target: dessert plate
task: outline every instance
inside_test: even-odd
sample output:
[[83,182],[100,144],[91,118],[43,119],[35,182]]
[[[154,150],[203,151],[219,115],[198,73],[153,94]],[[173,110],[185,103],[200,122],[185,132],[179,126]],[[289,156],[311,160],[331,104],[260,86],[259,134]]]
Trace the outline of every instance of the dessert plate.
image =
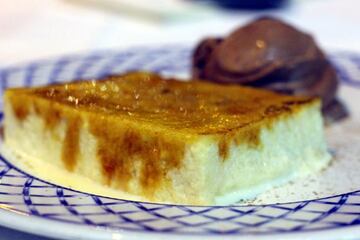
[[[333,164],[326,170],[318,175],[296,181],[263,194],[254,202],[244,202],[229,206],[194,206],[148,203],[103,197],[62,187],[42,180],[17,167],[16,163],[0,154],[0,224],[15,229],[45,236],[66,239],[170,239],[232,239],[236,238],[257,239],[277,239],[281,238],[292,239],[351,239],[360,235],[360,177],[358,173],[360,166],[360,97],[360,55],[352,53],[337,53],[330,56],[338,71],[341,81],[340,96],[351,112],[351,117],[345,121],[333,125],[326,130],[330,148],[334,156]],[[188,76],[191,63],[192,48],[180,46],[169,46],[156,48],[136,48],[118,52],[97,52],[33,62],[0,70],[0,92],[9,87],[30,86],[81,79],[95,79],[111,74],[141,69],[159,72],[165,75]]]

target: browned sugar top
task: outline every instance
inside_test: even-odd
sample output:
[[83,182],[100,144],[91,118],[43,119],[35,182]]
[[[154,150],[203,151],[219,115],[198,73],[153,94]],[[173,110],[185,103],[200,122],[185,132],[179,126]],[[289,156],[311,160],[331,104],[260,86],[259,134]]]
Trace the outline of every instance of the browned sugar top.
[[314,99],[307,97],[296,97],[280,95],[267,91],[231,85],[220,85],[196,81],[186,82],[169,79],[163,79],[156,75],[147,73],[134,73],[121,76],[115,76],[99,81],[83,81],[74,83],[42,87],[31,90],[33,94],[57,102],[75,107],[87,111],[120,116],[126,119],[137,120],[152,123],[173,129],[199,134],[219,133],[244,126],[262,119],[267,116],[281,113],[295,107],[299,104],[309,102]]

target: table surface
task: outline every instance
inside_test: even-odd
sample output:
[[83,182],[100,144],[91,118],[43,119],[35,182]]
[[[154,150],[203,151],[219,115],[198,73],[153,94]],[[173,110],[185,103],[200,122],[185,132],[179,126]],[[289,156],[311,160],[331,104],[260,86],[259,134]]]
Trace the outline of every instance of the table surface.
[[[69,1],[57,0],[52,1],[44,0],[0,0],[0,27],[1,31],[0,44],[0,68],[37,59],[47,58],[64,54],[109,49],[121,49],[136,46],[158,46],[164,44],[186,44],[191,46],[206,36],[220,36],[226,34],[240,25],[256,17],[263,15],[271,15],[279,17],[314,35],[318,43],[328,51],[360,51],[360,32],[358,28],[360,21],[360,0],[293,0],[287,8],[257,12],[251,11],[233,11],[217,10],[205,17],[189,19],[185,17],[177,19],[154,21],[127,15],[120,12],[101,10],[83,5],[76,5]],[[33,239],[44,240],[48,239],[0,227],[0,239],[17,239],[28,240]]]

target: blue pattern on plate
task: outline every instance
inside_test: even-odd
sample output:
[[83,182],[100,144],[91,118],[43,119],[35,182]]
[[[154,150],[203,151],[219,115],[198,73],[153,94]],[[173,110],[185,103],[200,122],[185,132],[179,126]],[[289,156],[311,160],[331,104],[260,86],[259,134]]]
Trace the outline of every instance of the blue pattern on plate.
[[[156,204],[107,198],[80,192],[54,185],[30,175],[18,169],[1,156],[0,158],[0,208],[8,209],[56,221],[91,226],[102,226],[110,229],[162,233],[208,235],[233,235],[266,234],[297,232],[342,228],[360,224],[360,191],[352,192],[326,198],[292,203],[252,206],[235,205],[223,207],[204,207],[177,205]],[[151,48],[134,49],[120,52],[98,52],[85,55],[67,56],[52,60],[40,61],[25,65],[0,70],[0,95],[6,87],[31,86],[80,79],[98,78],[111,74],[139,69],[151,70],[167,75],[186,74],[190,66],[191,49],[185,47],[173,46],[164,48]],[[356,87],[360,87],[360,66],[360,55],[341,53],[331,57],[344,84]]]

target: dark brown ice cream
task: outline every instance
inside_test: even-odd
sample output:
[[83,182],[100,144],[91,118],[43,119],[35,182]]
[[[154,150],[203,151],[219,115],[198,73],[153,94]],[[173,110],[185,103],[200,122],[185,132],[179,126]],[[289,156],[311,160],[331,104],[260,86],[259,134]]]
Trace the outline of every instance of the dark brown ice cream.
[[193,60],[193,78],[204,79],[220,83],[236,83],[273,90],[282,93],[297,95],[317,96],[322,99],[323,111],[326,121],[330,122],[344,118],[347,114],[345,107],[335,98],[338,85],[338,79],[335,70],[311,36],[277,19],[267,17],[256,20],[238,29],[225,38],[208,38],[202,41],[194,51]]

